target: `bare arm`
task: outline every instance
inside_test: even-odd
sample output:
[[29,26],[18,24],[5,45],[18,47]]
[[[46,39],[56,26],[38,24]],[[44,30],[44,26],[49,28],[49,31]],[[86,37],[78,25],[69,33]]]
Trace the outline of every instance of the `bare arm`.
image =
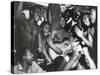
[[75,30],[77,35],[89,46],[92,47],[93,40],[91,35],[90,34],[89,32],[88,34],[88,38],[84,38],[86,37],[83,35],[83,30],[80,30],[77,26]]
[[21,16],[20,15],[22,11],[23,6],[23,2],[20,2],[17,10],[17,16]]
[[88,63],[91,69],[95,69],[96,67],[94,62],[90,56],[88,50],[88,48],[84,48],[83,50],[86,60],[87,58],[87,63]]
[[45,57],[46,61],[47,59],[47,64],[50,64],[51,62],[51,60],[48,54],[46,49],[45,48],[44,46],[43,49],[43,53]]
[[54,33],[53,31],[49,37],[48,36],[47,42],[50,48],[54,50],[57,54],[61,55],[62,53],[62,51],[54,45],[53,40],[55,36],[56,32],[55,30]]
[[63,70],[65,71],[71,69],[77,60],[79,60],[79,59],[81,55],[78,55],[74,54],[67,64],[65,66]]
[[38,40],[39,40],[38,43],[39,44],[38,51],[40,54],[42,51],[42,44],[41,39],[41,35],[39,33]]
[[88,40],[89,39],[88,41],[84,36],[81,37],[84,42],[89,46],[92,47],[93,40],[91,35],[89,34]]
[[39,41],[39,46],[38,51],[39,53],[43,52],[44,55],[46,60],[50,63],[51,63],[51,61],[47,53],[47,51],[44,46],[43,44],[42,46],[42,41],[40,33],[38,39],[39,39],[38,43]]
[[68,70],[72,68],[73,68],[78,65],[79,60],[81,56],[81,54],[80,54],[78,49],[80,49],[81,52],[81,50],[80,45],[74,44],[74,42],[72,46],[73,48],[73,55],[71,59],[69,61],[64,68],[64,70]]
[[93,60],[92,59],[89,55],[85,57],[89,60],[88,61],[89,65],[91,69],[95,69],[96,67]]

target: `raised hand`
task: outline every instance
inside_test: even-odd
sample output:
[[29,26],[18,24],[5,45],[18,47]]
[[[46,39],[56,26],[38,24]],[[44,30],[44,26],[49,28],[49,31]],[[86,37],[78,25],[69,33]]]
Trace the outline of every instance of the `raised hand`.
[[76,33],[79,37],[83,37],[83,30],[81,30],[77,27],[75,27],[75,31]]
[[83,51],[83,54],[87,56],[88,54],[89,56],[89,52],[87,47],[84,47],[82,51]]

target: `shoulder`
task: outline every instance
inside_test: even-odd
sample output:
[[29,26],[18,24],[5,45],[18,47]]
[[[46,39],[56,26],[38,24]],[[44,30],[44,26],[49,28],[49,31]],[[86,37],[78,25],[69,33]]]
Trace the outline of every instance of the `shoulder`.
[[32,63],[32,66],[39,66],[34,60]]
[[34,61],[32,62],[32,66],[35,72],[44,72],[42,68]]

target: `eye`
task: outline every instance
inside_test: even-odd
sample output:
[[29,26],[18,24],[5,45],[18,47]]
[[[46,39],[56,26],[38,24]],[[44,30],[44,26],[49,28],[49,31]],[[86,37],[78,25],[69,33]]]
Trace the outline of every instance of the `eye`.
[[68,44],[66,42],[64,45],[68,46]]
[[86,20],[86,18],[83,18],[83,20]]

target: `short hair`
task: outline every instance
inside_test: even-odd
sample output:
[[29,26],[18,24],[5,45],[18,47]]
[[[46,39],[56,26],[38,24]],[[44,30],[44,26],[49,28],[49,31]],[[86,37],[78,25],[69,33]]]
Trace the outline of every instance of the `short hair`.
[[41,8],[43,8],[39,5],[34,5],[36,6],[32,6],[30,9],[30,18],[34,18],[33,17],[36,12],[36,10],[39,10],[41,14]]
[[23,60],[23,56],[25,55],[27,51],[30,51],[31,53],[31,50],[25,47],[21,50],[17,50],[15,57],[16,61],[16,63],[18,63],[22,64]]
[[88,17],[90,22],[90,13],[84,13],[82,14],[81,15],[81,19],[80,17],[81,21],[81,27],[86,30],[88,29],[88,27],[84,25],[83,19],[84,17]]
[[72,10],[68,9],[66,9],[64,13],[61,15],[66,18],[66,17],[70,17],[72,14]]
[[82,20],[84,16],[85,16],[89,17],[90,15],[90,13],[82,13],[81,16]]

